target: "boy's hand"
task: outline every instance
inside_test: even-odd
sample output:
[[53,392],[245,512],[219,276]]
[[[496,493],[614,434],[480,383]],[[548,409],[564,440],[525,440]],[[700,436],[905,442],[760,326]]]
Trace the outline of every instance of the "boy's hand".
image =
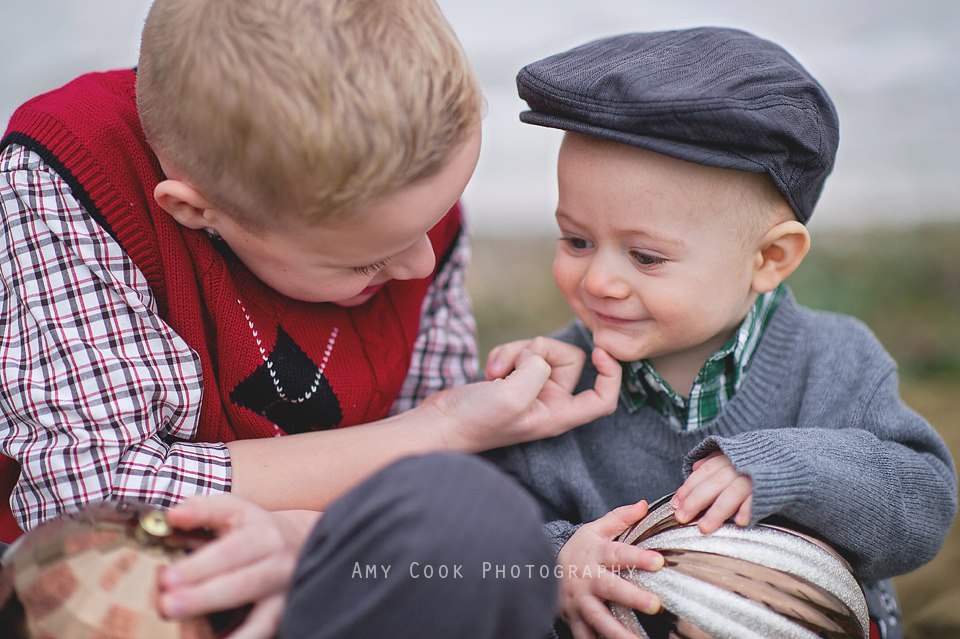
[[255,604],[242,625],[230,635],[230,639],[266,639],[275,635],[283,609],[284,601],[302,546],[320,515],[316,512],[300,511],[268,512],[250,502],[229,494],[193,498],[168,511],[169,522],[175,527],[183,529],[208,528],[216,531],[218,538],[189,555],[174,562],[161,573],[158,608],[165,617],[178,619],[233,608],[249,603]]
[[538,337],[531,340],[520,340],[500,345],[492,349],[488,356],[485,373],[488,380],[504,378],[516,368],[522,353],[529,351],[541,357],[551,365],[551,379],[563,389],[571,393],[579,380],[586,358],[586,353],[578,347],[552,338]]
[[427,398],[418,410],[436,410],[441,414],[447,448],[465,452],[478,452],[508,445],[556,436],[615,410],[619,397],[621,370],[620,364],[604,351],[595,348],[591,358],[598,372],[594,387],[574,395],[570,394],[582,367],[548,349],[541,355],[527,349],[518,354],[516,368],[506,377],[444,390]]
[[752,496],[752,481],[750,477],[739,473],[735,470],[731,461],[719,450],[693,463],[693,471],[676,493],[670,502],[675,511],[676,520],[686,524],[706,509],[697,526],[705,535],[714,532],[726,521],[732,517],[736,525],[743,527],[748,525],[751,518]]
[[630,568],[655,572],[664,566],[664,558],[658,553],[612,540],[647,513],[647,502],[641,501],[635,504],[618,508],[598,519],[579,528],[560,550],[557,561],[561,571],[560,592],[560,615],[570,628],[574,639],[593,639],[597,633],[608,639],[632,639],[633,635],[614,618],[605,602],[612,601],[649,614],[654,614],[660,610],[661,603],[657,597],[616,574],[621,570]]

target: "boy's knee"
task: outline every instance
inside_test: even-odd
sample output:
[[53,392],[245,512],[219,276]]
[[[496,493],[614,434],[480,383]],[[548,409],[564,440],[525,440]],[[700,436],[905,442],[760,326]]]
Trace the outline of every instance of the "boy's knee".
[[[552,556],[534,501],[512,480],[486,461],[463,455],[441,453],[403,459],[380,471],[329,508],[306,546],[288,607],[288,628],[296,628],[299,617],[333,619],[358,637],[389,631],[396,636],[523,637],[544,635],[553,618],[557,589]],[[318,597],[325,603],[318,608]]]
[[450,453],[435,453],[402,459],[380,472],[379,478],[390,497],[386,507],[403,520],[408,540],[418,539],[424,547],[435,553],[445,549],[449,552],[466,552],[472,555],[487,553],[516,556],[529,555],[531,559],[553,561],[548,550],[540,554],[540,548],[547,549],[537,504],[515,481],[488,462],[472,456]]
[[419,495],[430,496],[419,501],[424,508],[437,508],[443,505],[454,507],[463,500],[467,500],[479,509],[485,505],[498,508],[508,508],[520,514],[528,513],[538,520],[538,508],[532,497],[511,477],[489,462],[476,456],[454,453],[435,453],[426,455],[406,458],[397,462],[385,470],[393,479],[398,478],[396,485],[412,491],[411,498]]
[[442,565],[448,571],[456,567],[456,577],[475,584],[507,575],[511,578],[498,585],[507,591],[516,583],[532,580],[552,583],[552,569],[545,580],[541,575],[553,567],[554,558],[544,532],[536,503],[516,482],[488,462],[472,456],[449,453],[439,453],[403,459],[385,468],[326,512],[327,525],[340,527],[339,536],[349,537],[352,544],[376,543],[383,559],[401,567],[404,572],[438,571]]
[[404,539],[404,556],[399,563],[407,573],[410,588],[427,587],[426,581],[442,582],[431,596],[437,602],[446,601],[453,610],[468,600],[490,612],[483,622],[472,620],[474,636],[501,637],[541,636],[550,625],[557,593],[553,555],[544,533],[536,503],[515,481],[484,460],[469,456],[442,453],[403,460],[385,472],[385,479],[395,474],[396,487],[407,487],[397,498],[411,500],[407,506],[396,505],[405,515],[405,531],[394,533]]
[[536,513],[536,504],[515,481],[490,463],[478,457],[459,453],[441,452],[403,458],[381,471],[384,479],[395,491],[408,490],[406,497],[419,501],[419,506],[430,509],[439,507],[441,502],[448,505],[456,505],[460,499],[468,499],[478,506],[484,503],[497,504],[502,498],[514,503],[518,507]]

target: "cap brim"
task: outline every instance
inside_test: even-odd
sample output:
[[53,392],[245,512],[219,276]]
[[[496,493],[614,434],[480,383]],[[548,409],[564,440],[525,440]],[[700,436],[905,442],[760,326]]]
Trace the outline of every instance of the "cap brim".
[[751,160],[730,154],[727,150],[712,151],[708,148],[679,141],[641,135],[591,124],[561,116],[528,110],[520,113],[520,120],[525,123],[578,133],[643,148],[678,159],[720,168],[727,168],[757,173],[766,173],[765,167]]

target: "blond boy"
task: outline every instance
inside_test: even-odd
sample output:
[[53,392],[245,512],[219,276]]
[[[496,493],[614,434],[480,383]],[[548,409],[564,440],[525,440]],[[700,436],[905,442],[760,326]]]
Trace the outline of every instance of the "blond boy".
[[[558,337],[586,352],[599,346],[622,363],[625,377],[617,412],[554,439],[517,446],[494,454],[540,499],[561,571],[561,634],[616,639],[632,637],[609,613],[604,601],[620,602],[643,613],[656,614],[662,602],[613,573],[615,568],[660,569],[663,557],[611,540],[646,513],[646,502],[676,491],[672,503],[681,522],[696,519],[703,534],[713,532],[728,518],[745,527],[771,515],[782,515],[823,537],[846,555],[865,587],[873,625],[870,636],[897,637],[903,634],[889,577],[913,569],[934,557],[956,511],[956,474],[947,448],[932,427],[899,400],[895,364],[865,327],[853,319],[801,309],[783,283],[808,253],[809,237],[806,226],[834,160],[838,138],[837,114],[822,87],[781,47],[741,31],[709,28],[670,32],[630,34],[593,42],[524,67],[517,78],[520,94],[531,106],[521,120],[566,131],[558,159],[559,200],[556,215],[561,237],[553,267],[554,278],[578,319]],[[519,341],[491,351],[486,374],[493,379],[509,371],[519,349],[530,345]],[[561,352],[561,344],[539,338],[538,350]],[[581,384],[594,380],[588,366]]]
[[[462,281],[467,252],[457,202],[478,160],[480,91],[457,40],[432,0],[156,0],[145,23],[138,69],[88,74],[19,108],[1,144],[0,193],[4,231],[0,395],[2,402],[3,540],[90,500],[133,499],[169,507],[189,496],[231,492],[244,500],[213,501],[177,521],[222,529],[226,545],[167,574],[161,607],[175,617],[248,601],[273,602],[250,618],[267,635],[279,618],[278,595],[289,583],[294,563],[266,560],[279,547],[265,529],[274,525],[294,557],[321,510],[326,510],[314,550],[334,556],[346,572],[354,556],[329,539],[356,540],[354,525],[376,533],[362,515],[378,508],[384,526],[399,509],[409,517],[413,547],[434,553],[429,514],[464,500],[464,493],[432,494],[440,487],[505,496],[510,521],[526,508],[501,482],[486,467],[446,458],[390,466],[391,479],[364,484],[335,506],[334,500],[401,456],[441,450],[471,452],[555,433],[613,407],[614,390],[571,397],[550,380],[551,366],[535,354],[507,384],[480,384],[442,393],[406,414],[428,394],[471,379],[474,368],[473,324]],[[396,597],[422,587],[396,576],[387,595],[393,604],[335,626],[348,635],[396,626],[386,615],[411,609]],[[357,599],[347,573],[328,573],[318,589],[330,593],[323,623],[346,610],[332,595]],[[551,584],[543,582],[534,596],[548,610]],[[258,509],[301,511],[276,517]],[[619,371],[599,355],[615,383]],[[535,536],[523,552],[538,553]]]

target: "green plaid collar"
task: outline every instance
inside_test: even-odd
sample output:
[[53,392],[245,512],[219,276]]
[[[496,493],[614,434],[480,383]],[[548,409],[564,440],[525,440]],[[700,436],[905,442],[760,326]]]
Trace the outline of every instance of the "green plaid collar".
[[740,387],[753,356],[771,316],[786,292],[782,284],[774,290],[760,296],[748,312],[739,329],[724,346],[707,360],[696,377],[688,400],[681,396],[658,374],[648,360],[622,363],[624,373],[621,395],[628,410],[633,413],[646,404],[661,413],[677,431],[686,432],[697,430],[715,418]]

